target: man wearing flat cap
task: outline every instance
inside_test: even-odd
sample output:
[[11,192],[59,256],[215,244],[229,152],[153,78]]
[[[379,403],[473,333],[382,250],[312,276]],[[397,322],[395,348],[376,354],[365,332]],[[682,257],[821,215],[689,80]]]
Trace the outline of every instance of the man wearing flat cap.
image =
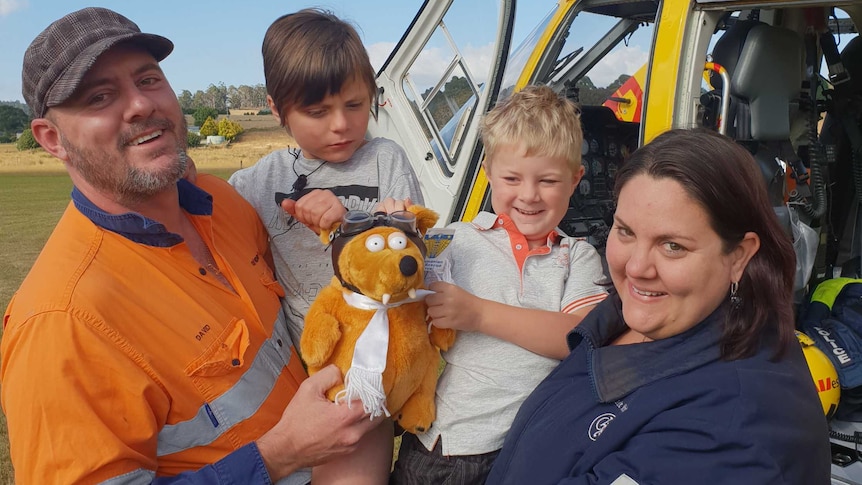
[[174,93],[158,64],[174,47],[166,37],[142,33],[129,19],[104,8],[87,8],[62,17],[42,32],[29,46],[23,62],[23,94],[33,114],[32,132],[44,149],[64,163],[74,184],[70,204],[5,313],[0,366],[3,408],[7,416],[12,457],[17,483],[272,483],[307,483],[307,468],[354,449],[359,438],[375,425],[358,406],[338,406],[326,400],[323,392],[341,379],[333,367],[307,379],[287,332],[278,298],[284,293],[270,271],[267,235],[255,212],[225,181],[203,174],[192,183],[182,177],[186,169],[186,126]]

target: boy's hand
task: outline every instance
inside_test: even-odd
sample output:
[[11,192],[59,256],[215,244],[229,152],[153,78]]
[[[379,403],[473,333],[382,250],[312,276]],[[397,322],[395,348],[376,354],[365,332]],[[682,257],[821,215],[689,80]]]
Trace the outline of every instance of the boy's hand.
[[284,199],[281,204],[282,209],[289,213],[290,215],[316,233],[320,234],[321,229],[332,229],[337,223],[341,222],[343,216],[347,211],[335,194],[329,190],[315,189],[305,195],[298,200]]
[[304,381],[287,407],[278,423],[257,441],[257,446],[273,482],[301,468],[318,465],[336,456],[352,452],[366,433],[380,424],[380,420],[371,420],[364,412],[362,403],[357,401],[348,406],[334,404],[325,397],[326,391],[341,382],[340,370],[331,364]]
[[434,326],[441,328],[451,328],[466,331],[477,331],[480,325],[484,300],[475,296],[453,284],[438,281],[430,284],[429,289],[436,293],[427,296],[425,300],[428,307],[427,314]]
[[406,211],[409,206],[414,205],[409,197],[402,200],[398,200],[388,197],[381,201],[377,204],[372,212],[386,212],[387,214],[400,211]]

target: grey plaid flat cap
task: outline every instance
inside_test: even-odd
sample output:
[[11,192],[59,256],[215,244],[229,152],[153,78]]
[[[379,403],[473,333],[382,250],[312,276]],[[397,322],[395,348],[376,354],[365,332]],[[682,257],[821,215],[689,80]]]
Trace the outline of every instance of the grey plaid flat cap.
[[34,118],[43,118],[48,108],[61,104],[73,94],[83,78],[101,54],[120,42],[132,42],[145,48],[160,62],[173,51],[173,43],[165,37],[142,33],[137,25],[125,17],[113,11],[103,8],[90,7],[69,14],[54,22],[35,38],[25,53],[22,74],[22,92]]

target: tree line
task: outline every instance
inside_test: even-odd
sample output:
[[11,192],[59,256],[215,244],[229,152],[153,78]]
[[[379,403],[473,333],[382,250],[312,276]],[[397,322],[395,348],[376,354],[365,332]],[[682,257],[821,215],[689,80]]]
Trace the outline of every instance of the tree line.
[[[188,90],[182,90],[177,98],[183,113],[192,115],[197,126],[202,126],[207,118],[217,119],[219,114],[227,114],[229,109],[247,109],[249,113],[268,115],[269,111],[266,107],[266,89],[265,84],[228,86],[221,82],[217,84],[210,84],[206,90],[198,90],[193,93]],[[442,96],[434,96],[428,107],[435,122],[442,128],[455,114],[459,107],[463,106],[474,94],[465,77],[454,76],[441,89]],[[29,125],[29,111],[26,105],[18,101],[0,101],[0,143],[15,143],[19,133],[26,131]],[[587,76],[577,82],[580,103],[586,105],[599,105],[628,79],[628,75],[622,75],[605,88],[595,86]],[[424,99],[431,94],[430,89],[421,94]]]
[[198,90],[193,93],[188,90],[182,90],[178,96],[178,100],[181,108],[185,114],[192,114],[200,108],[210,108],[221,114],[226,114],[229,109],[246,109],[256,114],[261,110],[265,110],[267,92],[264,84],[259,84],[252,86],[245,85],[235,86],[227,86],[223,83],[210,84],[206,90]]
[[[188,90],[182,90],[177,98],[183,113],[193,115],[196,125],[201,126],[208,117],[216,118],[220,114],[227,114],[229,109],[248,109],[248,113],[259,114],[270,114],[266,104],[266,87],[262,84],[253,85],[227,86],[223,83],[212,84],[205,90],[198,90],[193,93]],[[30,116],[27,105],[18,101],[0,101],[0,143],[16,143],[20,133],[25,138],[24,149],[35,148],[35,140],[31,141],[32,135],[29,131]],[[228,132],[235,136],[234,130]]]
[[[227,114],[228,108],[239,109],[245,108],[256,112],[260,110],[269,111],[266,107],[266,89],[265,84],[228,86],[221,82],[217,84],[210,84],[206,90],[198,90],[193,93],[188,90],[181,91],[178,97],[179,103],[185,114],[192,114],[200,108],[213,108],[220,114]],[[448,121],[457,109],[474,94],[465,77],[453,76],[441,90],[445,95],[432,100],[430,109],[436,121]],[[628,75],[623,74],[606,87],[595,86],[588,76],[580,79],[577,84],[580,91],[580,102],[585,105],[600,105],[618,88],[628,79]],[[430,88],[423,93],[423,98],[427,97],[431,90]]]

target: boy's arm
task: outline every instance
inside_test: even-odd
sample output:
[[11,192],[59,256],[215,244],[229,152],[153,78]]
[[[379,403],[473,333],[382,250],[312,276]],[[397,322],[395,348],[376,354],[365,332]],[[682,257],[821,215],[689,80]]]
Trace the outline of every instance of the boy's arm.
[[566,336],[600,300],[605,298],[604,294],[585,297],[579,301],[568,305],[569,313],[533,309],[513,306],[477,297],[455,285],[442,282],[435,282],[430,285],[430,289],[436,293],[427,297],[428,314],[435,326],[443,328],[452,328],[464,331],[477,331],[515,344],[540,355],[561,360],[569,353]]
[[435,326],[470,331],[478,331],[511,342],[535,353],[552,358],[563,359],[569,352],[565,337],[595,305],[607,297],[605,289],[599,284],[606,280],[599,257],[594,248],[587,243],[569,239],[568,244],[568,257],[569,272],[564,284],[562,300],[559,304],[562,311],[555,311],[518,307],[479,298],[457,286],[446,283],[432,283],[429,288],[437,293],[426,298],[429,307],[428,314]]

